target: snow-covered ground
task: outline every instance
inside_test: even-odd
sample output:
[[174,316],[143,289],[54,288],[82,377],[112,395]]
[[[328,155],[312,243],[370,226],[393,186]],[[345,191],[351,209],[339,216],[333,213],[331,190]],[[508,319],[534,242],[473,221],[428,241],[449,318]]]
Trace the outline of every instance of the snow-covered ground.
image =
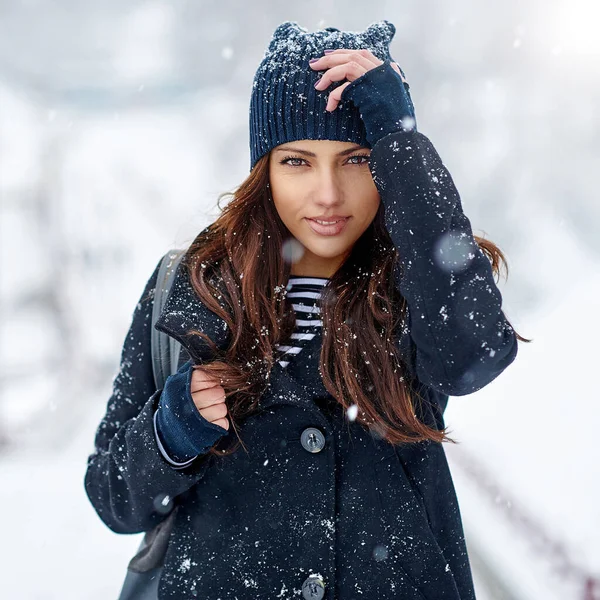
[[[127,564],[141,541],[142,535],[116,535],[106,528],[93,511],[84,491],[85,456],[90,452],[90,439],[97,424],[91,419],[80,424],[80,430],[62,451],[46,453],[40,451],[20,453],[16,456],[6,456],[0,463],[0,478],[2,482],[3,540],[0,556],[2,566],[2,597],[23,600],[104,600],[117,597],[124,577]],[[85,401],[94,401],[98,408],[103,399],[91,397]],[[96,410],[89,413],[99,419],[102,415]]]

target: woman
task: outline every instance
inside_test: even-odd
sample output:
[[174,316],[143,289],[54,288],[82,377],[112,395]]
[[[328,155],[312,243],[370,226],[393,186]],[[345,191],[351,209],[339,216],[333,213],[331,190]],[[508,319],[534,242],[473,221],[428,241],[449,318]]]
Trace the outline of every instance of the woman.
[[471,599],[475,597],[458,504],[441,442],[450,440],[442,417],[449,395],[467,395],[488,385],[515,359],[519,337],[501,311],[502,297],[493,280],[505,258],[494,244],[474,236],[451,177],[429,139],[417,131],[414,111],[404,74],[388,53],[395,27],[383,20],[360,32],[344,32],[332,27],[312,33],[290,21],[278,26],[255,76],[250,106],[251,172],[217,220],[197,235],[177,270],[174,286],[155,327],[179,340],[185,349],[179,370],[158,391],[153,384],[150,345],[152,299],[158,267],[149,280],[134,313],[105,417],[97,432],[95,453],[90,456],[85,482],[89,499],[106,525],[118,534],[148,531],[166,518],[166,507],[178,506],[159,589],[159,598],[333,598]]

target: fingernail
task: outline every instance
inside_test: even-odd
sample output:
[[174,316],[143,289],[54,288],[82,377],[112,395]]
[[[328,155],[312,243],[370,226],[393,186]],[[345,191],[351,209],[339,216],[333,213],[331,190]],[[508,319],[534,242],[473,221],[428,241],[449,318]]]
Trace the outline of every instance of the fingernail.
[[311,64],[318,61],[320,59],[317,58],[309,60],[310,65]]
[[334,52],[334,50],[332,49],[327,49],[323,51],[325,52],[323,53],[328,54]]

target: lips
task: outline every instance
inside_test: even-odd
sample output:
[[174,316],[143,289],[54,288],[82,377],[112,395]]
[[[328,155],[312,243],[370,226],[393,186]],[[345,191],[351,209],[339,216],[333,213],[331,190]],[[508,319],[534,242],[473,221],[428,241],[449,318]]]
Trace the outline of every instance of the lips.
[[328,236],[337,235],[343,231],[350,217],[346,217],[338,220],[334,223],[326,225],[318,223],[315,219],[306,218],[309,225],[314,232],[320,235],[324,235]]
[[310,219],[322,225],[332,225],[338,222],[344,218],[339,218],[337,219],[330,219],[326,220],[316,219]]

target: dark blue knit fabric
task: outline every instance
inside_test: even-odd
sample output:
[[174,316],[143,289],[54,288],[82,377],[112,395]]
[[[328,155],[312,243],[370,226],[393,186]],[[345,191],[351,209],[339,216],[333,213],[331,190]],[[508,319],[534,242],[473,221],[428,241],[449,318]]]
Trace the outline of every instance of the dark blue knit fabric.
[[194,403],[191,393],[192,360],[180,367],[176,374],[171,375],[166,379],[164,388],[159,401],[156,417],[156,427],[159,438],[171,458],[183,462],[208,451],[218,440],[230,431],[211,422],[204,418]]
[[349,100],[357,107],[366,129],[366,136],[371,148],[378,141],[390,133],[398,131],[409,131],[417,129],[413,103],[409,93],[404,84],[400,75],[394,70],[389,61],[385,60],[383,64],[368,71],[352,82],[343,90],[341,98],[344,102]]
[[[251,95],[249,115],[250,169],[254,167],[258,159],[278,145],[292,141],[306,139],[316,140],[321,139],[351,142],[370,147],[369,139],[373,137],[373,132],[366,131],[357,108],[353,103],[342,101],[334,111],[325,111],[329,94],[337,87],[348,81],[334,82],[324,90],[315,90],[314,85],[324,72],[309,67],[309,60],[323,56],[324,49],[369,49],[381,61],[396,62],[390,55],[389,46],[396,30],[391,22],[383,20],[371,24],[363,32],[341,31],[333,26],[311,33],[294,21],[286,21],[277,27],[254,77]],[[400,76],[392,70],[402,89],[402,96],[410,97],[408,83],[403,84]],[[384,68],[381,76],[390,76]]]

